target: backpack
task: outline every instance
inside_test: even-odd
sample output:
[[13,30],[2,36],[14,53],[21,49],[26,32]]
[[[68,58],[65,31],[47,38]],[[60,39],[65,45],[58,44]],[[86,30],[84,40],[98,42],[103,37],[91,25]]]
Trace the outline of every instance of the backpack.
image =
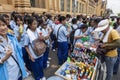
[[78,29],[74,29],[72,25],[71,28],[72,26],[72,32],[70,34],[70,42],[72,45],[74,41],[74,37],[75,31]]
[[33,48],[35,55],[39,56],[45,53],[47,45],[46,45],[44,41],[42,41],[38,38],[33,41],[34,43],[34,47]]

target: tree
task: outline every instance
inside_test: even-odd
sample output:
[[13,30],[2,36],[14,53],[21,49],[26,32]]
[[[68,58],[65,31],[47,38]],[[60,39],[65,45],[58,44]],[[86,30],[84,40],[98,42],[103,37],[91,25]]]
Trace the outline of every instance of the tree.
[[120,13],[118,13],[118,16],[120,16]]

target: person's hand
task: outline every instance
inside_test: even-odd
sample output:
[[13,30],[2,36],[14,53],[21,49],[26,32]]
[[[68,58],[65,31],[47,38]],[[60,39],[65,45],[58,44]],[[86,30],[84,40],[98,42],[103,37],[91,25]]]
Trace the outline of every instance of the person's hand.
[[48,28],[48,32],[49,34],[53,31],[52,30],[51,28]]
[[30,59],[32,62],[35,62],[35,60],[33,56],[31,54]]
[[45,37],[41,35],[39,39],[41,40],[45,40]]
[[106,44],[102,44],[101,46],[100,44],[101,48],[105,48],[106,46]]
[[1,58],[0,60],[0,64],[3,64],[3,62]]
[[9,49],[5,50],[7,55],[11,55],[12,53],[12,49],[9,45],[7,48]]

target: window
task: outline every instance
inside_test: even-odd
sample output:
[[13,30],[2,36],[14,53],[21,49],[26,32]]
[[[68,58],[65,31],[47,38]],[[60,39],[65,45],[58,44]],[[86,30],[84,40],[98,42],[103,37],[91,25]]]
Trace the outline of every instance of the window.
[[61,11],[64,11],[64,0],[61,0]]
[[67,0],[67,12],[70,12],[70,0]]
[[84,4],[82,4],[82,14],[84,10]]
[[75,6],[75,0],[72,0],[72,12],[74,12]]
[[45,8],[45,0],[41,0],[41,3],[39,3],[40,7],[41,8]]
[[34,7],[35,7],[35,0],[30,0],[31,6]]
[[78,2],[77,0],[76,7],[76,12],[78,12]]
[[81,2],[79,5],[79,11],[81,14]]

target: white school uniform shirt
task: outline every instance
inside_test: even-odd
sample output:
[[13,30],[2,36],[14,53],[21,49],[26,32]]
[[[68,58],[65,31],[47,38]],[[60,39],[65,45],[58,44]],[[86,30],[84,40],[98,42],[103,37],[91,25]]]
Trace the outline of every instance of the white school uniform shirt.
[[[75,31],[74,37],[78,36],[87,35],[88,35],[88,30],[85,30],[87,31],[83,33],[80,29],[79,29]],[[81,42],[79,43],[83,43],[81,39],[82,38],[75,40],[74,38],[74,43]]]
[[[35,55],[34,50],[33,52],[34,42],[30,43],[30,39],[27,33],[26,35],[25,33],[25,37],[24,46],[28,46],[29,49],[31,54],[34,58],[35,59],[36,59],[43,56],[43,54],[39,56]],[[39,37],[38,34],[37,29],[34,33],[33,31],[35,37],[38,38]]]
[[[58,33],[58,38],[58,42],[67,42],[67,36],[69,33],[64,25],[60,24],[56,26],[54,32],[57,38],[57,31]],[[59,29],[59,27],[60,27],[62,28]],[[59,30],[59,33],[58,30],[58,28]]]
[[77,24],[74,24],[70,27],[72,28],[73,26],[73,29],[77,29],[78,28]]
[[[47,36],[49,34],[48,29],[50,27],[48,27],[45,29],[41,28],[41,27],[40,25],[37,29],[38,33],[42,32],[42,36]],[[50,45],[50,39],[45,40],[46,44],[47,42],[48,48]]]
[[[11,56],[7,59],[7,61],[6,61],[6,67],[8,72],[8,78],[9,80],[18,80],[20,77],[22,75],[20,74],[20,69],[15,61]],[[12,54],[17,61],[17,57],[14,48],[13,44],[11,43],[11,40],[8,38],[8,42],[6,42],[5,39],[4,42],[1,44],[4,45],[2,46],[0,45],[0,57],[3,58],[3,56],[5,56],[6,52],[5,52],[5,49],[7,49],[8,44],[10,46],[12,47],[12,51],[14,52]],[[4,46],[4,47],[3,46]]]
[[11,19],[10,24],[10,26],[13,30],[15,28],[16,24],[13,19],[12,21]]
[[[20,47],[24,47],[25,36],[27,27],[29,26],[25,24],[23,26],[23,32],[21,36],[21,38],[19,42],[19,44],[22,46]],[[14,33],[15,37],[18,37],[20,33],[19,32],[19,26],[17,24],[16,26],[13,30],[15,34]]]

